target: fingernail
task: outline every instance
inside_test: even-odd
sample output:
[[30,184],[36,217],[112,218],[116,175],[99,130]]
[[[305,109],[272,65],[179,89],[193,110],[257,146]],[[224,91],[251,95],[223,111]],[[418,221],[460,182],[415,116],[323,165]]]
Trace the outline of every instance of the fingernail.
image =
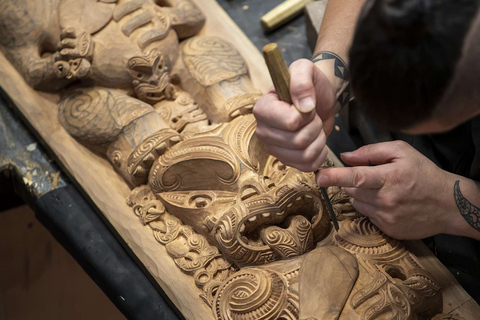
[[310,97],[305,97],[307,98],[300,99],[298,102],[298,107],[300,112],[306,113],[311,111],[315,108],[315,104],[314,100]]
[[318,186],[323,187],[329,186],[329,181],[328,176],[320,174],[317,179],[317,184]]
[[344,156],[348,157],[353,155],[353,152],[344,152],[339,154],[341,155],[339,156],[344,157]]

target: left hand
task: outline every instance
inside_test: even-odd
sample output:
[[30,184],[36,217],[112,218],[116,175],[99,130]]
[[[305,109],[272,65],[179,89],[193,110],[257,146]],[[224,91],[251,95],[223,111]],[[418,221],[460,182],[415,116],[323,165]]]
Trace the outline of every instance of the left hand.
[[453,196],[453,187],[455,176],[437,167],[434,163],[403,141],[395,141],[368,145],[351,152],[342,154],[342,160],[353,167],[323,169],[317,175],[317,182],[319,186],[325,187],[334,185],[344,187],[345,192],[354,199],[354,207],[361,213],[366,216],[387,235],[397,239],[421,239],[441,233],[446,233],[453,214],[459,216]]

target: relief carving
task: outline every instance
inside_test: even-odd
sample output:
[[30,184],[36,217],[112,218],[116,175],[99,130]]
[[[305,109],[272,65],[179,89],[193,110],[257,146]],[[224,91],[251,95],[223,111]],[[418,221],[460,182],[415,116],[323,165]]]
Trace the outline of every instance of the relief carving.
[[[351,199],[338,187],[329,188],[328,193],[340,223],[339,233],[334,232],[312,173],[304,173],[284,165],[268,154],[255,135],[256,124],[251,109],[261,94],[252,84],[246,62],[237,49],[224,39],[208,36],[196,36],[206,20],[192,0],[103,0],[99,1],[41,0],[0,0],[0,49],[34,89],[50,91],[62,89],[58,110],[58,121],[71,136],[90,150],[106,158],[133,190],[126,201],[135,214],[181,271],[192,277],[192,287],[211,309],[213,319],[311,319],[414,320],[429,319],[442,312],[441,287],[402,243],[383,234],[367,219],[354,210]],[[452,316],[439,315],[433,319],[456,319]],[[333,166],[333,161],[327,160],[323,167]]]

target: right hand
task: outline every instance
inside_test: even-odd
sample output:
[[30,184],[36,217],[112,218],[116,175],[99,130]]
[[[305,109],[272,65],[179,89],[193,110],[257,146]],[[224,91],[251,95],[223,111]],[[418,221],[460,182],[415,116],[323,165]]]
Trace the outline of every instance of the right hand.
[[292,63],[289,69],[291,77],[290,89],[293,105],[280,101],[273,88],[257,101],[253,111],[257,121],[256,136],[266,145],[267,151],[286,165],[293,167],[305,172],[310,172],[319,169],[327,157],[326,139],[333,129],[335,117],[335,107],[337,103],[334,89],[331,83],[321,70],[310,61],[302,58]]

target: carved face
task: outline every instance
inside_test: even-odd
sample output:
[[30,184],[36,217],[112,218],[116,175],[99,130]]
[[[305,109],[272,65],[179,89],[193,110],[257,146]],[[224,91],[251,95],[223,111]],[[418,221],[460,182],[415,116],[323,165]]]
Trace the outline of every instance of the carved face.
[[154,163],[150,172],[149,181],[150,188],[165,205],[168,211],[181,219],[218,246],[226,258],[238,265],[249,265],[262,264],[302,254],[314,247],[314,243],[325,237],[330,227],[328,215],[324,211],[320,196],[313,179],[313,174],[306,174],[294,169],[285,167],[274,158],[269,156],[255,137],[255,122],[252,115],[235,118],[232,122],[216,126],[183,141],[169,150]]
[[174,90],[173,86],[170,82],[169,69],[169,65],[168,60],[159,51],[154,49],[147,55],[140,57],[134,57],[128,60],[128,70],[132,78],[132,83],[135,93],[140,100],[153,104],[165,99],[172,99]]

